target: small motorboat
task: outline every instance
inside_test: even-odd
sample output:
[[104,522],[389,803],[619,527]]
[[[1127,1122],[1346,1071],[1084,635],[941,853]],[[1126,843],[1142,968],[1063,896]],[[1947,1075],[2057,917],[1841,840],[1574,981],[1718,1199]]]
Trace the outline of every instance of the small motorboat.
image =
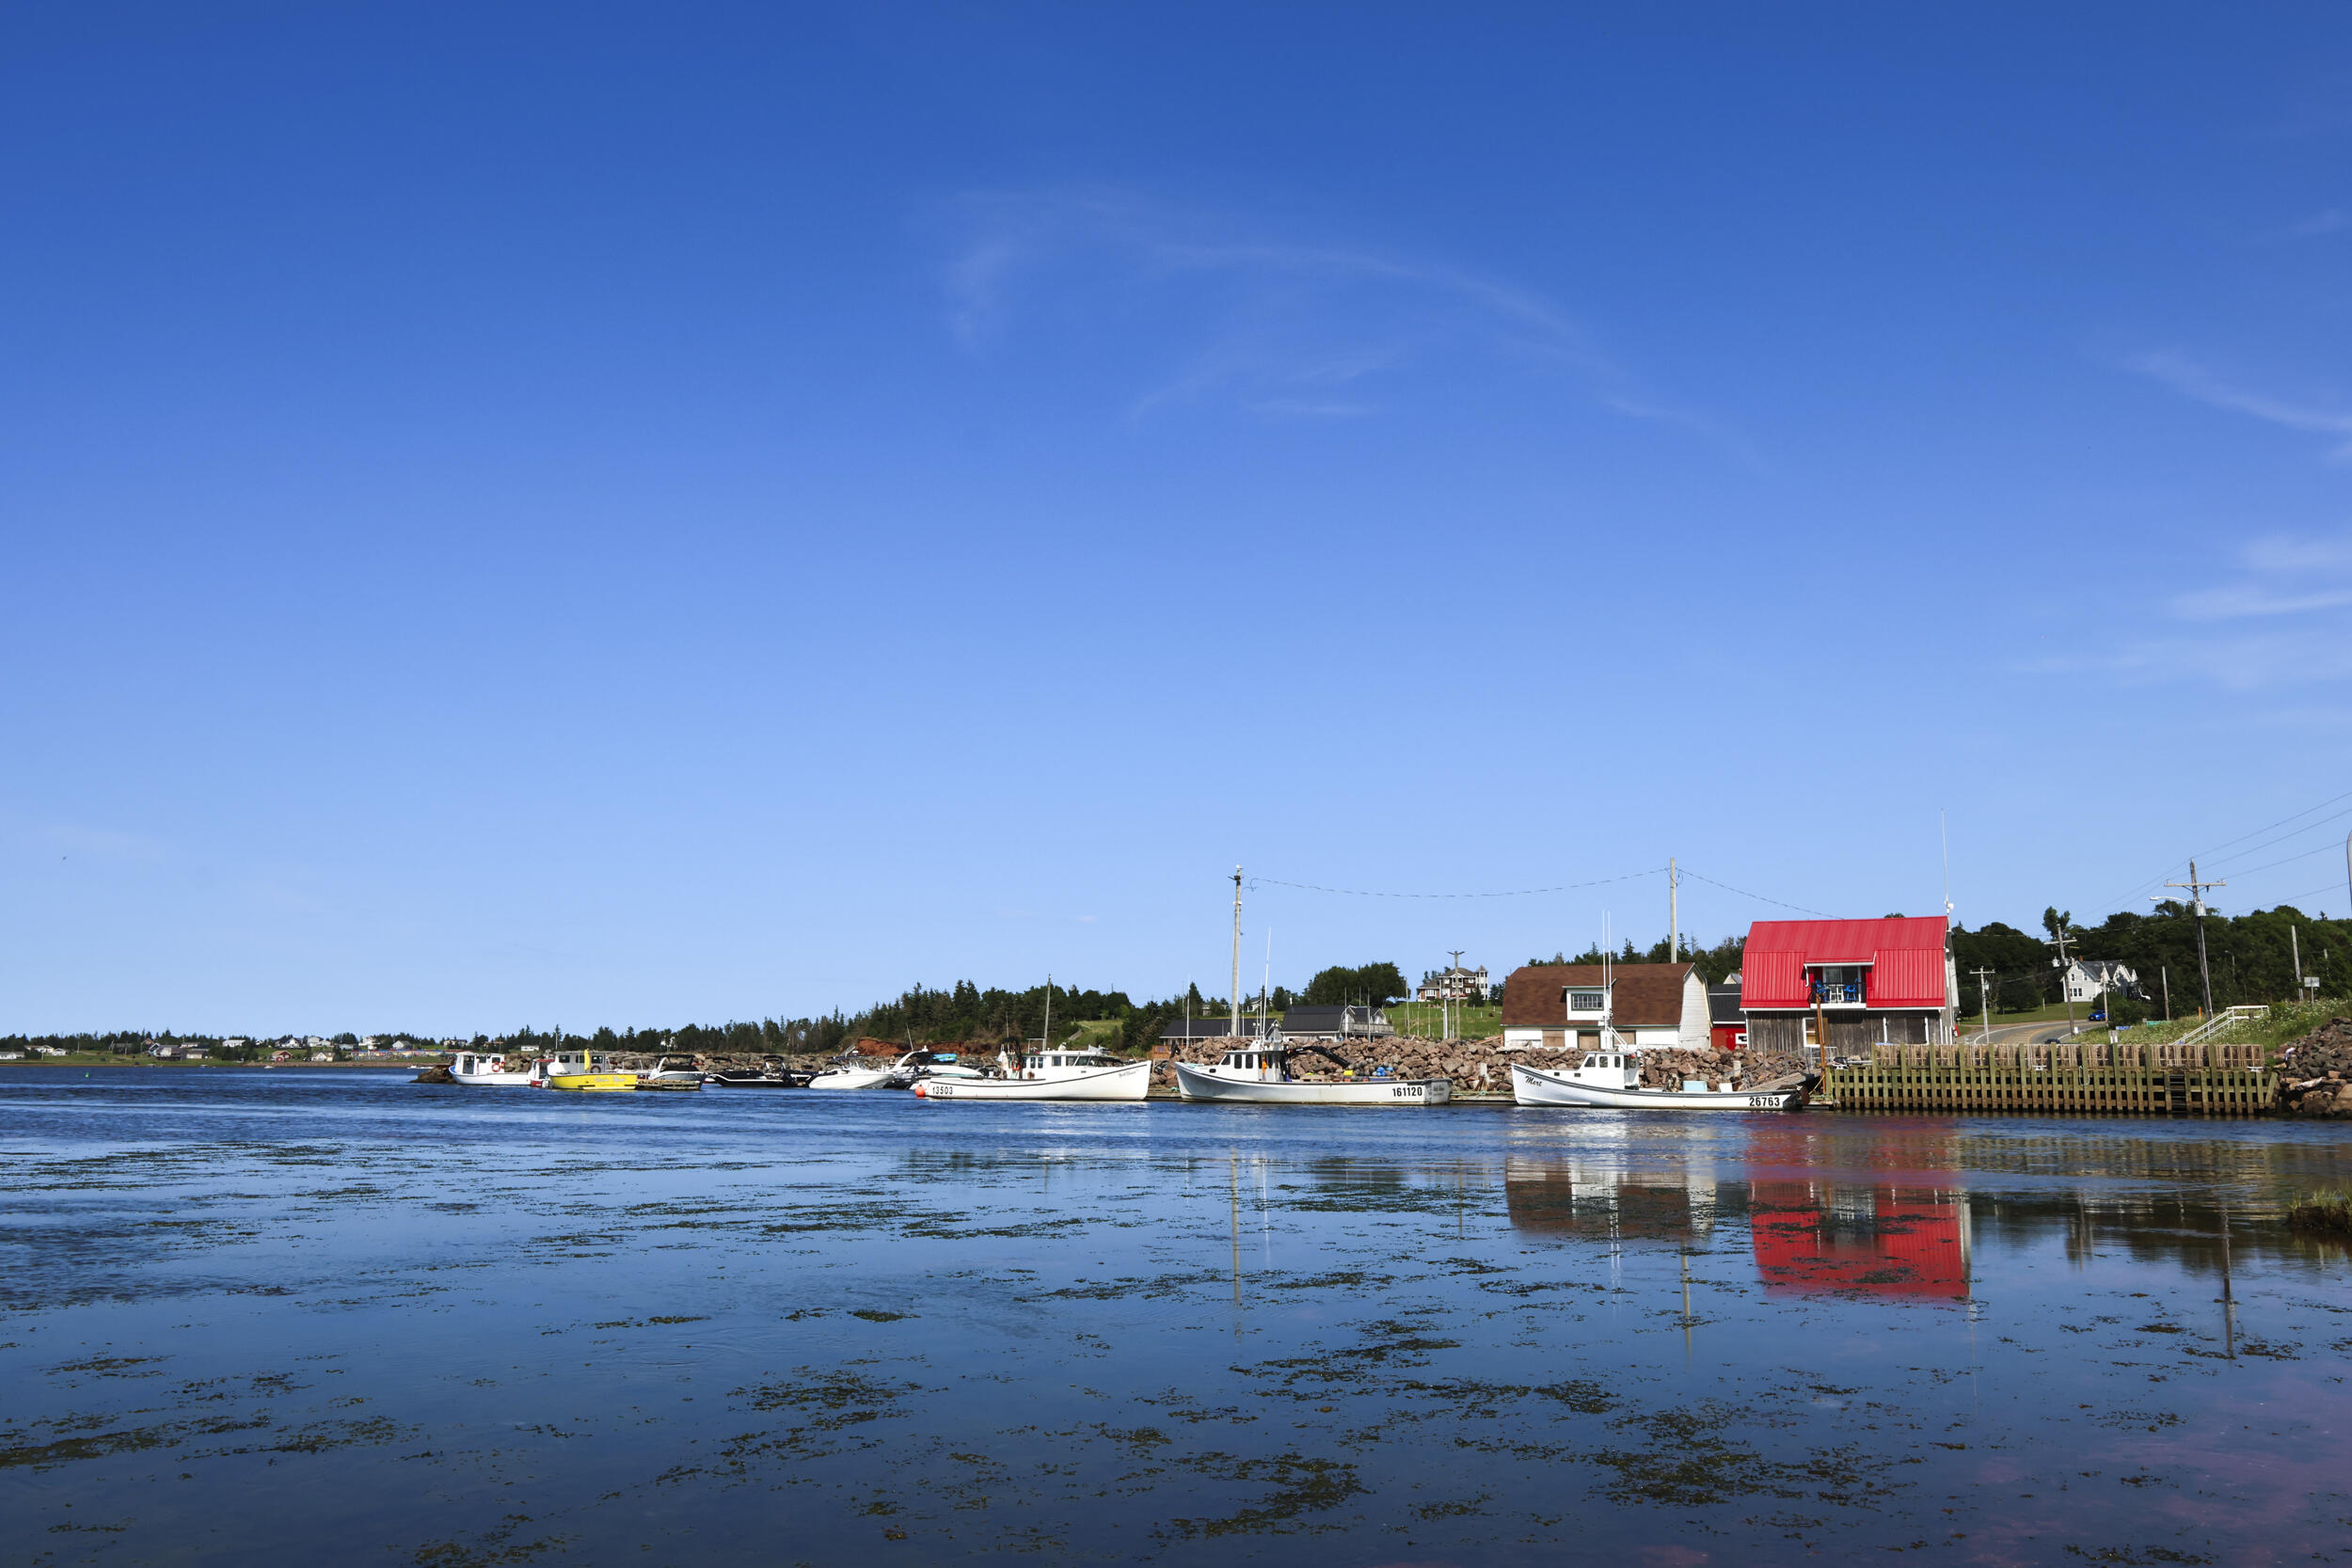
[[961,1062],[960,1054],[953,1052],[925,1052],[918,1049],[911,1051],[892,1067],[887,1086],[894,1088],[912,1088],[931,1081],[980,1081],[992,1076],[988,1072]]
[[704,1082],[716,1086],[742,1088],[803,1088],[809,1085],[813,1074],[787,1068],[782,1058],[771,1055],[764,1058],[761,1070],[755,1073],[739,1071],[706,1073]]
[[659,1058],[654,1069],[638,1074],[639,1088],[644,1090],[683,1091],[701,1089],[706,1076],[691,1056],[670,1055]]
[[1019,1064],[1000,1053],[1001,1076],[926,1077],[914,1084],[914,1093],[929,1100],[1039,1101],[1143,1101],[1149,1092],[1152,1066],[1149,1060],[1130,1062],[1086,1048],[1067,1047],[1026,1052]]
[[806,1086],[812,1089],[854,1090],[880,1088],[885,1086],[893,1071],[893,1067],[868,1067],[856,1065],[858,1058],[846,1055],[812,1076]]
[[[1185,1100],[1271,1104],[1315,1104],[1419,1106],[1445,1104],[1452,1098],[1450,1078],[1410,1079],[1391,1076],[1386,1067],[1339,1079],[1307,1080],[1292,1076],[1289,1065],[1294,1049],[1279,1042],[1250,1042],[1236,1045],[1213,1066],[1175,1063],[1178,1092]],[[1344,1059],[1320,1047],[1298,1048],[1324,1055],[1345,1068]]]
[[545,1060],[519,1054],[511,1055],[485,1052],[460,1051],[455,1053],[449,1068],[450,1075],[459,1084],[470,1086],[542,1086],[547,1076]]
[[1607,1042],[1615,1048],[1586,1053],[1578,1067],[1565,1071],[1541,1069],[1515,1064],[1512,1070],[1515,1101],[1520,1105],[1633,1110],[1708,1111],[1791,1111],[1803,1109],[1818,1081],[1810,1076],[1793,1084],[1783,1082],[1751,1090],[1697,1081],[1685,1082],[1679,1089],[1643,1089],[1636,1057],[1613,1037]]

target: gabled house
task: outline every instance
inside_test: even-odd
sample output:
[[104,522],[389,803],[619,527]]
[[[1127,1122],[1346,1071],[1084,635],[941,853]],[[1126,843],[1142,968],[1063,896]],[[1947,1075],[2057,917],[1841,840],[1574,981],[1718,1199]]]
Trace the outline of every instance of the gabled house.
[[1709,1006],[1705,986],[1692,964],[1534,964],[1514,971],[1504,981],[1502,1005],[1503,1050],[1600,1050],[1605,1017],[1623,1041],[1632,1049],[1707,1049],[1709,1038]]
[[2074,958],[2070,960],[2063,976],[2066,999],[2077,1003],[2092,1001],[2109,990],[2125,997],[2136,996],[2138,978],[2136,972],[2121,961]]
[[1742,957],[1743,1004],[1751,1047],[1793,1053],[1827,1045],[1832,1054],[1861,1054],[1878,1043],[1948,1043],[1952,1038],[1958,987],[1946,917],[1897,917],[1856,920],[1763,921],[1753,924]]
[[1380,1007],[1353,1005],[1302,1005],[1285,1008],[1281,1016],[1280,1032],[1288,1039],[1382,1038],[1395,1034]]
[[1415,1000],[1423,1003],[1448,1001],[1489,1001],[1492,989],[1487,969],[1483,965],[1474,970],[1455,966],[1429,975],[1415,992]]
[[1197,1015],[1188,1020],[1180,1018],[1168,1022],[1160,1032],[1160,1042],[1169,1046],[1197,1043],[1233,1037],[1255,1039],[1268,1037],[1277,1027],[1272,1020],[1246,1014],[1239,1021],[1237,1037],[1235,1025],[1230,1014],[1221,1012]]

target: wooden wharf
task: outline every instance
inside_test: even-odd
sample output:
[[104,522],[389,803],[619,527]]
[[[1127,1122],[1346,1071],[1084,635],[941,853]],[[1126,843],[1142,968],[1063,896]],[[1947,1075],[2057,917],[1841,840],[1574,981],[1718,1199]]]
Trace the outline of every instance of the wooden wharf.
[[2193,1045],[2064,1042],[2031,1045],[1881,1045],[1868,1061],[1837,1063],[1829,1069],[1821,1094],[1840,1110],[2030,1112],[2079,1115],[2179,1115],[2229,1117],[2270,1115],[2277,1107],[2278,1081],[2261,1046],[2210,1042]]

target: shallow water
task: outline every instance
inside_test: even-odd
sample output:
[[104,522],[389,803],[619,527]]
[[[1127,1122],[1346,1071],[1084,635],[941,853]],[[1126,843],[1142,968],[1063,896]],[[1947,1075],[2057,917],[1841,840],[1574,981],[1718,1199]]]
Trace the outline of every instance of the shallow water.
[[0,1560],[11,1563],[299,1560],[437,1564],[934,1562],[1013,1550],[1056,1559],[1295,1565],[1780,1562],[1915,1550],[1952,1562],[2254,1563],[2352,1559],[2352,1255],[2280,1230],[2282,1200],[2352,1180],[2352,1128],[2261,1122],[1839,1117],[1640,1117],[1462,1105],[1438,1110],[932,1104],[907,1095],[724,1091],[610,1098],[415,1086],[405,1072],[1,1069]]

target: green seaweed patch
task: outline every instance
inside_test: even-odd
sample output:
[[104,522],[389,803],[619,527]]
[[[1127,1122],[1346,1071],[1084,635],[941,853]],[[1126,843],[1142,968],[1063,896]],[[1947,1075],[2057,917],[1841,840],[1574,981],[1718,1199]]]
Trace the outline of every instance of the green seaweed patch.
[[872,1323],[889,1323],[908,1320],[917,1315],[875,1308],[851,1309],[850,1315]]
[[513,1539],[532,1520],[527,1514],[507,1514],[499,1526],[482,1533],[475,1544],[448,1540],[418,1546],[411,1560],[422,1568],[493,1568],[497,1565],[521,1563],[538,1555],[568,1544],[575,1538],[561,1533],[520,1544]]
[[87,1436],[70,1437],[40,1445],[21,1445],[0,1449],[0,1467],[24,1467],[40,1470],[75,1462],[177,1446],[192,1437],[263,1428],[269,1424],[266,1417],[248,1420],[220,1418],[119,1430]]
[[1343,1528],[1340,1522],[1303,1522],[1303,1516],[1327,1512],[1365,1492],[1352,1465],[1340,1461],[1294,1455],[1241,1461],[1223,1454],[1205,1454],[1187,1462],[1190,1468],[1247,1482],[1270,1482],[1273,1488],[1260,1501],[1216,1519],[1179,1518],[1168,1520],[1152,1533],[1162,1541],[1211,1539],[1240,1535],[1321,1532]]

